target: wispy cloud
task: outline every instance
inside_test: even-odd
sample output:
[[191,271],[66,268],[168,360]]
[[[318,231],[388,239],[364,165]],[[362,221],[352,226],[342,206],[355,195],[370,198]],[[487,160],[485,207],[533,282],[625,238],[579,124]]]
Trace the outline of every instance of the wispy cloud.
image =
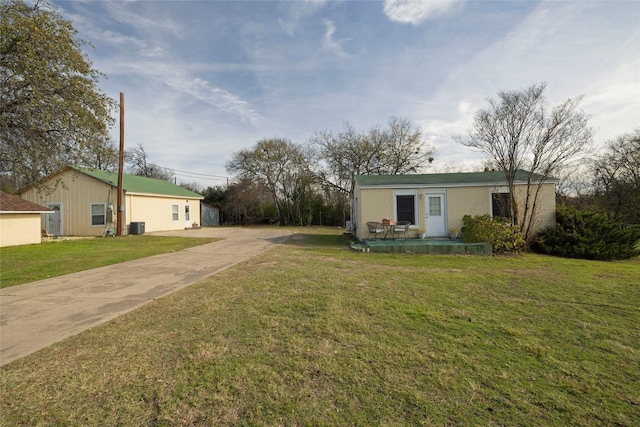
[[338,56],[345,57],[349,55],[343,50],[341,43],[345,40],[341,41],[334,40],[334,35],[336,31],[336,28],[333,22],[329,20],[325,20],[324,22],[326,29],[324,36],[323,46],[323,50],[330,53],[334,54]]
[[442,0],[434,1],[430,0],[426,1],[404,0],[385,0],[384,5],[384,12],[390,20],[399,23],[417,25],[429,19],[457,10],[464,2],[464,0]]
[[260,121],[261,117],[251,106],[248,102],[237,96],[215,85],[200,78],[194,78],[178,74],[173,76],[169,76],[165,75],[165,82],[174,89],[190,95],[199,100],[207,103],[221,110],[238,116],[245,122],[255,125]]
[[307,17],[318,11],[326,2],[326,0],[303,0],[301,1],[297,1],[284,3],[287,7],[287,15],[283,17],[278,18],[278,22],[281,28],[290,36],[294,36],[299,27],[301,22]]
[[[128,25],[142,33],[156,32],[160,32],[165,34],[169,33],[176,37],[180,37],[184,32],[182,27],[176,20],[168,18],[161,18],[156,14],[142,14],[131,11],[127,6],[127,2],[117,1],[108,1],[104,2],[105,8],[111,18],[122,24]],[[151,8],[155,7],[152,1],[146,7]],[[148,17],[153,15],[153,19]]]
[[[115,54],[98,58],[100,69],[110,75],[116,74],[142,77],[148,81],[152,80],[164,84],[181,93],[185,94],[227,113],[237,116],[241,121],[255,126],[262,118],[247,101],[227,90],[197,75],[211,70],[212,66],[204,67],[200,64],[185,63],[169,57],[165,43],[162,39],[152,37],[145,40],[138,37],[115,31],[103,29],[89,25],[87,20],[78,15],[72,15],[72,18],[89,38],[101,41],[115,50]],[[150,31],[169,27],[177,32],[177,26],[165,21],[150,19],[125,11],[116,3],[108,3],[112,16],[123,22],[136,26],[138,30],[143,27]]]
[[637,126],[640,108],[640,63],[637,49],[640,38],[637,25],[638,5],[632,2],[527,1],[355,1],[140,1],[50,0],[64,9],[82,38],[93,43],[96,50],[86,51],[97,68],[109,77],[100,83],[108,95],[127,93],[127,132],[129,144],[144,143],[158,165],[224,176],[224,164],[233,153],[265,137],[285,137],[301,143],[319,129],[337,130],[346,119],[359,130],[382,124],[392,115],[404,117],[422,127],[430,143],[436,147],[436,163],[441,165],[454,164],[456,168],[479,161],[481,155],[454,141],[450,136],[465,133],[472,124],[474,113],[501,89],[519,89],[546,80],[551,104],[584,93],[583,108],[591,116],[590,125],[597,128],[596,141],[612,138]]
[[615,69],[602,74],[598,79],[590,79],[581,83],[592,88],[585,96],[582,106],[591,116],[590,125],[595,127],[598,138],[602,141],[611,140],[622,134],[634,130],[628,125],[635,122],[636,127],[640,122],[640,78],[640,59],[623,65]]

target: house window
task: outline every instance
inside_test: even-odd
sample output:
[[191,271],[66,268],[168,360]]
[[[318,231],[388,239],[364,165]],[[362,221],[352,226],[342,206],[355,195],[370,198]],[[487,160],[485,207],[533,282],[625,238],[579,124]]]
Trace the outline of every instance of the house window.
[[507,218],[511,218],[510,199],[510,194],[507,192],[502,192],[500,193],[492,193],[492,216],[495,217]]
[[396,221],[409,221],[412,226],[416,224],[415,220],[416,216],[415,214],[416,210],[415,203],[415,195],[396,195]]
[[172,220],[174,221],[178,221],[179,219],[179,205],[175,204],[173,205],[172,206]]
[[106,203],[91,203],[91,226],[106,226]]

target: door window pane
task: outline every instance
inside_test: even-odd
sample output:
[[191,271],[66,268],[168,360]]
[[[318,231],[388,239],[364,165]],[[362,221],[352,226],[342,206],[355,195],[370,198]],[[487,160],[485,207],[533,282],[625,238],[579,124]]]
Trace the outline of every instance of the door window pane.
[[428,215],[431,216],[441,216],[442,214],[441,197],[439,196],[430,196],[428,199],[429,211]]

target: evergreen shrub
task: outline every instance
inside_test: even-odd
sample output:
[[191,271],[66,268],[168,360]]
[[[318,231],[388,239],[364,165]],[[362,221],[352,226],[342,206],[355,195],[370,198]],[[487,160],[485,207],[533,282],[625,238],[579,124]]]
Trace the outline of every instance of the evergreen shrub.
[[467,242],[487,242],[492,244],[492,249],[493,253],[501,254],[518,252],[526,248],[526,243],[518,227],[511,224],[509,220],[504,218],[493,218],[487,214],[473,217],[466,215],[463,218],[462,238]]
[[572,258],[599,260],[627,259],[640,255],[640,227],[632,227],[624,228],[622,223],[613,220],[602,214],[563,206],[557,210],[556,219],[557,224],[546,228],[537,235],[532,247],[536,252]]

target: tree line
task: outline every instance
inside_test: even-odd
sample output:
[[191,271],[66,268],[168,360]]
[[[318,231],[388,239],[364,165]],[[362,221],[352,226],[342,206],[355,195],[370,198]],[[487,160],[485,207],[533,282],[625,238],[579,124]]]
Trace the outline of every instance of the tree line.
[[[116,169],[117,150],[109,135],[116,103],[99,89],[99,79],[103,76],[81,50],[87,43],[77,38],[74,27],[45,1],[0,0],[0,185],[3,191],[11,192],[31,184],[69,164],[98,169]],[[501,91],[477,112],[468,133],[453,140],[486,154],[488,168],[504,171],[509,190],[511,222],[529,239],[538,198],[540,177],[554,176],[561,179],[559,202],[602,212],[615,220],[638,224],[640,220],[640,128],[630,130],[621,129],[619,138],[607,142],[603,151],[594,151],[593,130],[588,125],[588,115],[581,110],[579,96],[551,106],[546,97],[546,84],[538,83],[524,89]],[[236,179],[228,186],[202,189],[192,183],[185,186],[204,195],[206,202],[218,207],[228,222],[245,223],[269,219],[284,224],[320,224],[345,225],[356,174],[403,174],[423,172],[434,161],[434,150],[426,141],[424,133],[407,119],[391,117],[385,127],[376,126],[362,133],[346,122],[340,131],[318,131],[303,145],[284,138],[267,138],[234,154],[225,167]],[[173,180],[173,171],[149,162],[143,144],[126,152],[128,173]],[[519,169],[529,170],[527,200],[520,205],[513,196],[515,171]]]
[[386,128],[375,127],[366,132],[358,132],[348,122],[340,132],[320,131],[315,133],[306,144],[297,144],[287,139],[277,138],[259,140],[252,148],[236,151],[226,166],[227,172],[233,174],[242,182],[250,182],[265,190],[269,197],[274,216],[280,224],[310,225],[322,223],[320,216],[324,210],[326,224],[343,225],[348,218],[348,208],[354,185],[354,176],[361,174],[395,174],[421,171],[433,161],[433,148],[426,142],[421,129],[413,127],[409,120],[391,117]]

